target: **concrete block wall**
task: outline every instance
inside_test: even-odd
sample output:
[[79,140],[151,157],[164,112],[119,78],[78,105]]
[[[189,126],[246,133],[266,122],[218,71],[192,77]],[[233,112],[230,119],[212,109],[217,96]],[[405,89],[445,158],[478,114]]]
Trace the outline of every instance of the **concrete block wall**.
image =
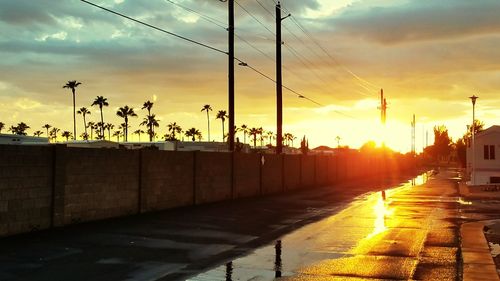
[[265,154],[263,156],[262,154],[263,160],[261,163],[261,186],[262,194],[271,194],[275,193],[282,192],[284,188],[283,177],[283,155]]
[[284,155],[284,172],[283,170],[284,178],[284,190],[293,190],[301,188],[301,155]]
[[194,153],[190,152],[156,151],[157,150],[141,150],[141,157],[141,212],[154,211],[183,206],[187,206],[194,203]]
[[232,198],[232,154],[223,152],[195,152],[195,204],[200,204],[228,200]]
[[233,158],[233,198],[237,198],[252,197],[260,195],[260,176],[261,156],[258,154],[238,153],[234,153]]
[[0,236],[4,236],[75,223],[122,216],[144,212],[163,210],[171,208],[269,194],[330,184],[334,185],[352,179],[377,175],[388,170],[397,173],[414,166],[413,158],[398,155],[391,158],[354,153],[335,155],[286,155],[207,152],[174,152],[170,151],[70,148],[63,145],[39,146],[22,146],[0,145]]
[[20,233],[49,228],[51,224],[52,188],[52,171],[53,151],[53,147],[29,146],[19,147],[21,146],[0,145],[0,236],[10,235]]
[[98,149],[76,148],[67,148],[64,157],[65,173],[64,186],[56,185],[56,189],[64,188],[64,205],[63,224],[67,224],[84,221],[88,221],[134,214],[138,212],[139,188],[139,150]]

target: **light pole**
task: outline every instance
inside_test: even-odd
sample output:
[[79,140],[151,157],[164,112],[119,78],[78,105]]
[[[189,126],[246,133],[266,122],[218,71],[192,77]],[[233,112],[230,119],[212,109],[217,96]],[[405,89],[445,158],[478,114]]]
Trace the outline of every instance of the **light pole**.
[[468,98],[470,98],[471,99],[473,108],[472,115],[472,123],[471,127],[472,133],[472,159],[471,178],[471,185],[475,186],[474,185],[476,184],[475,177],[475,104],[478,97],[474,95]]

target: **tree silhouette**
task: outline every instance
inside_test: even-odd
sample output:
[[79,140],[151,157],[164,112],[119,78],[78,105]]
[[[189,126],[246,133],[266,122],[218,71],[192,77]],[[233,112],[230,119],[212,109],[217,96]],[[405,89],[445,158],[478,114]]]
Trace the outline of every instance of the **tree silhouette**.
[[101,122],[98,124],[101,124],[100,129],[101,127],[100,133],[99,135],[100,139],[104,139],[104,130],[103,111],[103,107],[105,106],[109,106],[109,103],[107,102],[107,98],[106,98],[102,96],[97,96],[91,105],[92,106],[98,106],[100,110],[100,112]]
[[120,137],[122,134],[122,132],[120,131],[115,131],[113,134],[114,137],[117,137],[117,142],[120,142]]
[[166,140],[177,140],[176,135],[177,134],[181,134],[182,132],[182,128],[175,122],[168,124],[167,128],[170,133],[166,135]]
[[199,139],[201,137],[201,133],[198,129],[194,128],[189,128],[185,133],[185,134],[187,137],[191,137],[191,140],[194,142],[198,136]]
[[272,141],[274,136],[274,133],[271,131],[267,131],[266,133],[267,137],[269,140],[269,145],[272,145]]
[[87,123],[87,127],[90,128],[90,138],[92,141],[93,137],[93,133],[96,128],[96,126],[95,122],[90,121]]
[[247,125],[243,124],[242,126],[241,124],[240,130],[242,131],[244,135],[244,139],[243,143],[246,143],[246,137],[249,132],[249,129]]
[[209,111],[212,111],[211,105],[207,104],[206,105],[205,104],[201,110],[202,112],[205,111],[206,111],[208,127],[208,140],[210,143],[210,124]]
[[117,115],[120,117],[124,118],[125,123],[124,130],[124,141],[127,142],[128,140],[128,117],[137,117],[137,115],[134,111],[133,108],[129,108],[126,104],[124,107],[120,107],[117,112]]
[[41,127],[46,129],[47,136],[49,139],[50,140],[49,130],[52,126],[50,124],[46,124],[43,126]]
[[254,127],[252,127],[249,131],[249,135],[253,137],[254,148],[256,147],[256,143],[257,137],[259,134],[259,129]]
[[141,140],[141,134],[142,134],[146,133],[141,129],[139,129],[135,131],[134,130],[133,134],[137,134],[139,139],[139,143]]
[[8,129],[14,134],[19,135],[27,135],[26,130],[30,128],[26,123],[22,122],[21,122],[16,125],[18,126],[12,126]]
[[72,133],[68,131],[63,131],[61,134],[62,137],[66,138],[66,141],[69,141],[69,138],[72,137]]
[[148,128],[147,132],[149,136],[150,142],[152,142],[155,135],[154,129],[155,127],[159,127],[159,120],[156,119],[156,115],[155,114],[151,114],[144,118],[142,123],[140,123],[141,126],[145,126]]
[[77,114],[81,114],[83,118],[84,123],[85,133],[87,133],[87,129],[86,116],[88,113],[90,116],[91,112],[85,107],[81,107],[77,112]]
[[104,127],[108,132],[108,139],[111,140],[111,130],[113,130],[115,126],[114,125],[110,123],[106,123],[104,126]]
[[72,80],[74,81],[69,81],[62,87],[65,88],[71,89],[73,100],[73,121],[74,129],[73,134],[75,141],[76,139],[76,117],[75,110],[76,112],[75,95],[75,88],[82,84],[81,83],[76,81],[77,80]]
[[89,137],[88,133],[84,132],[81,134],[80,133],[80,138],[82,138],[82,139],[87,141],[89,138]]
[[5,127],[5,123],[1,122],[0,123],[0,134],[1,132]]
[[57,135],[60,130],[61,129],[59,129],[55,127],[53,127],[50,131],[49,135],[51,139],[52,137],[53,141],[57,142]]
[[144,102],[142,109],[146,109],[148,113],[146,118],[143,120],[149,120],[144,122],[140,124],[143,125],[143,124],[147,126],[147,132],[149,136],[150,141],[151,143],[155,134],[154,131],[154,127],[153,123],[155,123],[151,120],[152,114],[151,116],[151,111],[154,104],[154,103],[148,100],[149,101]]
[[222,135],[223,137],[222,142],[226,141],[225,140],[224,135],[224,123],[226,119],[228,116],[227,117],[227,112],[225,110],[221,110],[217,112],[216,119],[221,119],[222,123]]
[[106,123],[101,122],[97,122],[94,127],[96,135],[97,135],[96,138],[98,140],[105,140],[105,136],[103,132],[103,131],[105,124]]
[[42,134],[43,136],[43,132],[39,130],[35,131],[35,133],[34,131],[33,136],[37,137],[41,137]]

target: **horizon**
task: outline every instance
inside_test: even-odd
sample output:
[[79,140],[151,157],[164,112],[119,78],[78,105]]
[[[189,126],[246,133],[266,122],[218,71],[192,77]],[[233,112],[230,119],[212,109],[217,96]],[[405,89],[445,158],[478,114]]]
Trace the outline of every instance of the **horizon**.
[[[429,3],[418,1],[398,1],[390,3],[373,0],[345,0],[334,3],[324,0],[309,0],[296,3],[285,1],[283,8],[294,16],[283,21],[283,84],[320,105],[299,98],[293,93],[283,88],[283,130],[296,136],[295,147],[304,135],[308,138],[310,149],[321,145],[337,147],[336,137],[341,136],[340,144],[356,149],[371,140],[381,143],[383,139],[388,147],[403,153],[411,150],[411,117],[416,114],[416,151],[421,153],[428,132],[428,145],[433,143],[433,126],[445,125],[454,141],[464,134],[472,119],[472,106],[468,96],[477,95],[476,116],[488,129],[500,117],[497,76],[500,68],[500,54],[496,51],[500,38],[500,3],[496,1],[483,1],[479,4],[463,0],[451,0]],[[214,118],[218,110],[227,110],[227,57],[125,20],[76,0],[66,0],[55,4],[46,0],[34,2],[23,0],[4,4],[0,16],[0,26],[4,33],[0,42],[0,51],[5,59],[0,64],[3,75],[0,79],[0,121],[9,126],[25,121],[34,132],[47,123],[67,131],[73,131],[71,90],[61,88],[67,81],[76,80],[83,83],[76,89],[76,109],[86,107],[92,112],[87,121],[98,121],[99,108],[89,106],[97,95],[107,97],[110,106],[104,109],[104,122],[112,122],[117,127],[123,120],[115,114],[118,108],[128,104],[140,117],[130,119],[129,142],[139,139],[130,133],[137,129],[146,112],[140,109],[146,100],[154,101],[153,111],[160,120],[159,137],[164,136],[168,123],[177,122],[183,129],[196,128],[207,138],[206,113],[199,110],[206,104],[211,104],[211,140],[221,141],[221,121]],[[146,1],[109,0],[100,2],[110,8],[223,50],[227,49],[227,34],[219,25],[226,25],[227,4],[217,1]],[[274,29],[274,20],[268,12],[274,9],[274,0],[242,1],[235,6],[237,36],[235,55],[274,79],[274,43],[271,33]],[[275,131],[275,84],[252,71],[235,63],[236,91],[235,124]],[[384,138],[380,132],[379,90],[383,88],[388,102],[386,133]],[[84,131],[81,115],[77,115],[77,135]],[[196,10],[199,14],[194,14],[171,2]],[[211,18],[212,22],[206,20],[200,14]]]

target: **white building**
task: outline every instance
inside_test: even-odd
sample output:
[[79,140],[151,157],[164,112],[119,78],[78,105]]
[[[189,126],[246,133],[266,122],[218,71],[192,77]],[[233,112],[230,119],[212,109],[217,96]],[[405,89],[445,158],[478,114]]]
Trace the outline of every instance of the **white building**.
[[[472,148],[470,144],[467,148],[467,171],[471,176],[471,185],[500,185],[500,155],[496,155],[500,152],[500,126],[493,126],[475,135],[475,150],[474,152],[475,156],[472,162]],[[472,169],[473,163],[474,162],[474,169]]]
[[48,138],[42,137],[37,137],[21,135],[9,134],[0,134],[0,144],[9,144],[22,145],[20,144],[26,145],[43,144],[47,144],[49,143]]

